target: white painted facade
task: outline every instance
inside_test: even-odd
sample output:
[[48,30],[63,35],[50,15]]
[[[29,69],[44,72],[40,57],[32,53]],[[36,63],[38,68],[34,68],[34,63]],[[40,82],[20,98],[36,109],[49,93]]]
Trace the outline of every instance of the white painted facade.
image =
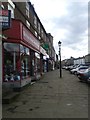
[[74,59],[74,65],[77,64],[85,64],[85,58],[83,56],[82,58],[78,58]]

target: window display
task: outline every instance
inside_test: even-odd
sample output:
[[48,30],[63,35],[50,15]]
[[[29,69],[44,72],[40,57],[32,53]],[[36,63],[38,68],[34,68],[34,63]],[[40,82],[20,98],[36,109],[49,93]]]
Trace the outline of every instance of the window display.
[[35,75],[34,71],[35,72],[34,70],[35,66],[35,52],[32,50],[30,50],[30,59],[31,57],[30,62],[30,76],[34,76]]
[[[19,68],[20,64],[19,49],[19,44],[11,43],[5,43],[3,44],[4,50],[4,81],[13,81],[20,80],[20,68]],[[18,61],[19,59],[19,63]],[[19,65],[17,65],[18,63]]]
[[40,54],[38,54],[38,53],[31,50],[23,45],[15,43],[10,43],[4,42],[3,44],[4,58],[3,56],[4,60],[3,73],[4,73],[3,78],[4,78],[4,82],[13,81],[18,81],[23,80],[31,76],[35,76],[38,73],[40,73]]
[[35,52],[35,71],[36,73],[40,73],[40,54]]
[[26,78],[30,76],[30,54],[29,49],[22,45],[20,45],[20,51],[21,65],[21,77],[22,79]]

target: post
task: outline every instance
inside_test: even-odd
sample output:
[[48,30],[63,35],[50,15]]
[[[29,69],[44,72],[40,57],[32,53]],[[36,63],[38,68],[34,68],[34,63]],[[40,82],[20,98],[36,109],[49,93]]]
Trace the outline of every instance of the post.
[[60,73],[60,78],[62,78],[62,74],[61,65],[61,42],[59,41],[58,43],[59,47],[59,51],[60,61],[59,65]]
[[62,78],[62,74],[61,65],[61,50],[60,52],[60,78]]

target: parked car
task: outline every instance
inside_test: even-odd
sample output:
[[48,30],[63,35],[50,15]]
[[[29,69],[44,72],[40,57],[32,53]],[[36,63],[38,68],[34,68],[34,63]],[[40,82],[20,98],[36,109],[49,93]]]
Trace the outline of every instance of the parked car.
[[80,72],[84,72],[85,70],[89,68],[89,66],[81,66],[83,67],[79,67],[79,69],[78,69],[76,74],[78,75]]
[[66,66],[63,66],[62,69],[66,69]]
[[88,68],[88,66],[77,66],[77,67],[71,70],[70,72],[73,74],[77,75],[80,70],[83,70]]
[[89,83],[90,85],[90,77],[87,79],[87,83]]
[[90,74],[90,67],[84,71],[82,71],[78,73],[78,77],[80,81],[89,82]]
[[68,70],[70,71],[71,70],[75,68],[75,65],[70,65],[72,66],[69,66]]
[[68,67],[70,66],[63,66],[63,69],[68,70]]

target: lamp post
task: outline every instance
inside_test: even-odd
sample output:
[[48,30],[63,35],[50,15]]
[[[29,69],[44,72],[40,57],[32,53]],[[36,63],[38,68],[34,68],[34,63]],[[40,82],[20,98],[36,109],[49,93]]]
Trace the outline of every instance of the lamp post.
[[61,42],[60,41],[58,42],[59,50],[60,62],[59,66],[60,70],[60,78],[62,78],[62,74],[61,65]]

